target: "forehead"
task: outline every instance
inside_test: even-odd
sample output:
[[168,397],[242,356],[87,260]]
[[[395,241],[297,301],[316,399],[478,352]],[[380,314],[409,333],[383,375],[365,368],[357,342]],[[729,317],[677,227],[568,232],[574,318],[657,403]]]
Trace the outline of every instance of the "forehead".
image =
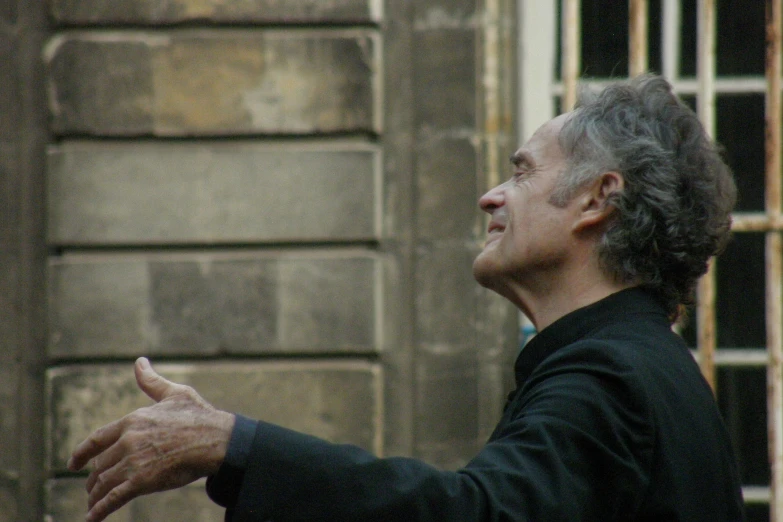
[[567,113],[550,120],[537,129],[533,135],[517,152],[516,156],[523,157],[530,157],[537,161],[559,159],[563,157],[563,153],[559,141],[559,133],[571,113]]

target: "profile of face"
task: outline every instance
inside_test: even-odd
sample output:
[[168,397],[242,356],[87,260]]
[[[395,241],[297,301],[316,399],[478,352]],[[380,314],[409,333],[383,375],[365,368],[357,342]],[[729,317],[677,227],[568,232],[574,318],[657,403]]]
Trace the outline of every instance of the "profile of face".
[[552,274],[567,258],[571,244],[574,220],[578,212],[578,205],[573,200],[563,205],[554,204],[551,197],[557,186],[558,179],[566,167],[566,159],[558,141],[560,131],[569,114],[564,114],[542,125],[529,140],[512,156],[513,174],[508,180],[490,190],[479,199],[480,208],[491,216],[487,232],[488,236],[483,250],[474,261],[473,270],[476,281],[511,299],[515,286],[539,284]]

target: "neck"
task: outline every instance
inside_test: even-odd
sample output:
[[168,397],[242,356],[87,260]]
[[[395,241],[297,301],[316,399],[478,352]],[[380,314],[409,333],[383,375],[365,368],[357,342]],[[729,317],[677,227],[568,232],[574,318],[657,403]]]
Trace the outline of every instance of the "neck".
[[591,263],[587,263],[568,271],[561,271],[557,274],[549,274],[544,277],[530,278],[534,281],[520,281],[512,285],[504,295],[512,301],[533,323],[539,332],[560,318],[575,310],[589,305],[617,292],[636,285],[615,282],[604,274],[600,268]]

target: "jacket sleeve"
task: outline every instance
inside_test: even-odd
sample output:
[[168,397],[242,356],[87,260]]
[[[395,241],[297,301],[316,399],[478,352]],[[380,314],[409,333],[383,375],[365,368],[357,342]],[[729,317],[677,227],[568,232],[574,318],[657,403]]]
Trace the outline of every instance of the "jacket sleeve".
[[[335,444],[261,421],[257,425],[235,505],[226,517],[234,522],[272,521],[442,521],[611,520],[621,513],[633,513],[647,484],[652,441],[645,414],[635,410],[639,402],[628,396],[624,377],[606,367],[595,373],[578,361],[560,361],[555,365],[542,364],[531,378],[532,385],[522,389],[488,444],[465,467],[457,471],[443,471],[411,458],[378,458],[355,446]],[[209,487],[220,487],[214,477]]]

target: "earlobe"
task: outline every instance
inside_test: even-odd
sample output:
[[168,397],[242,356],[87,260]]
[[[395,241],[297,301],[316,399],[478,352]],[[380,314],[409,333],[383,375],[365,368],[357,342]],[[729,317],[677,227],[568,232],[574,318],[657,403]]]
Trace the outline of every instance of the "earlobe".
[[581,202],[580,214],[574,224],[573,231],[579,232],[606,222],[614,211],[614,207],[608,203],[613,194],[622,191],[624,187],[624,180],[621,174],[613,171],[610,171],[603,174],[594,181],[585,191],[580,198]]

